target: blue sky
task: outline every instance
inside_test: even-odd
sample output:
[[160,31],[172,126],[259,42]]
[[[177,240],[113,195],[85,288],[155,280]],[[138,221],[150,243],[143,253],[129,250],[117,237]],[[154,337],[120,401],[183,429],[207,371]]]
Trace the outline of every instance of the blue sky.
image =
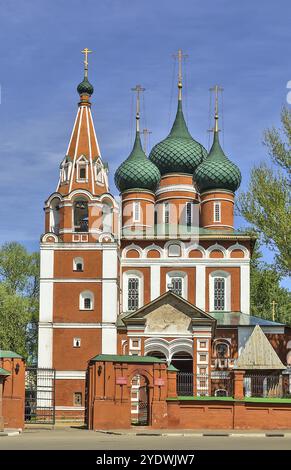
[[92,111],[103,159],[109,163],[112,193],[117,193],[113,181],[113,174],[120,162],[127,157],[131,146],[132,102],[131,87],[140,82],[146,89],[144,97],[146,124],[151,130],[151,145],[164,138],[174,117],[176,105],[176,91],[173,87],[173,53],[180,47],[189,55],[185,72],[187,84],[184,88],[184,107],[189,129],[193,136],[207,147],[209,122],[209,87],[217,83],[224,87],[224,150],[240,166],[243,176],[242,190],[247,186],[250,169],[254,164],[266,159],[266,152],[261,142],[263,129],[272,125],[279,125],[280,108],[286,103],[287,83],[291,79],[290,60],[290,24],[291,2],[286,0],[274,1],[188,0],[149,0],[145,1],[119,0],[24,0],[0,1],[0,72],[1,94],[0,117],[0,189],[2,201],[0,208],[0,243],[13,239],[23,242],[31,249],[37,249],[39,237],[43,230],[43,202],[55,189],[58,177],[58,167],[65,153],[75,117],[78,99],[76,87],[82,78],[82,49],[87,46],[95,52],[90,55],[89,77],[95,88]]

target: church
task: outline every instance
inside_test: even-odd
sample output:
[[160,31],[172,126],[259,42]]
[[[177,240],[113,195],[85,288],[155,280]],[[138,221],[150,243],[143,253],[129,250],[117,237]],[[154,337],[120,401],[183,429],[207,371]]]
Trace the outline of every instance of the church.
[[[182,101],[182,51],[178,52],[179,67],[176,115],[168,136],[154,146],[147,157],[141,141],[140,116],[140,94],[143,90],[140,85],[136,85],[136,121],[135,138],[131,154],[121,162],[115,173],[115,184],[118,191],[109,189],[108,166],[102,158],[91,111],[91,100],[94,90],[88,78],[88,49],[85,49],[84,78],[77,88],[79,99],[75,121],[66,152],[60,161],[59,178],[56,188],[45,202],[45,228],[40,245],[41,264],[38,367],[56,369],[55,407],[56,417],[84,418],[86,402],[86,372],[89,360],[97,355],[146,356],[164,359],[169,367],[174,367],[180,372],[179,395],[228,394],[228,374],[237,365],[250,366],[258,344],[262,348],[255,368],[270,371],[286,371],[291,361],[291,331],[286,325],[252,316],[250,309],[250,262],[255,239],[234,226],[234,212],[235,194],[241,184],[241,174],[237,162],[225,155],[219,137],[218,86],[215,87],[213,142],[209,152],[192,136],[184,118]],[[137,382],[133,386],[132,413],[137,412],[136,396]],[[214,391],[209,390],[210,382],[204,378],[210,376],[217,385]],[[200,377],[193,386],[193,375]]]

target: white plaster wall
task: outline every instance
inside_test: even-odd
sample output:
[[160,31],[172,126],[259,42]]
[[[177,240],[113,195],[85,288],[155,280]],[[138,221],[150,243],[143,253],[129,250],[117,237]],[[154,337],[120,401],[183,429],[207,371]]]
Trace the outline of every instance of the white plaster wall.
[[102,331],[102,354],[116,354],[117,352],[117,336],[116,327],[112,325],[111,327],[107,326],[104,325]]

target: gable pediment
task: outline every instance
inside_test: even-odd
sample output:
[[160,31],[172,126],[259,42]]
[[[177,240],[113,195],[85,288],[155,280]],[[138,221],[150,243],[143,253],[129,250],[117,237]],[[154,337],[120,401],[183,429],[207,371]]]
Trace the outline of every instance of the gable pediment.
[[191,324],[192,322],[190,317],[181,311],[176,307],[170,303],[166,303],[161,305],[157,308],[149,313],[145,315],[145,332],[148,333],[156,332],[165,333],[188,333],[192,331]]
[[130,325],[137,324],[144,325],[146,332],[163,332],[172,333],[170,332],[188,333],[192,331],[193,324],[199,325],[215,326],[216,322],[212,317],[201,310],[181,297],[169,291],[133,313],[124,314],[122,320],[125,325]]

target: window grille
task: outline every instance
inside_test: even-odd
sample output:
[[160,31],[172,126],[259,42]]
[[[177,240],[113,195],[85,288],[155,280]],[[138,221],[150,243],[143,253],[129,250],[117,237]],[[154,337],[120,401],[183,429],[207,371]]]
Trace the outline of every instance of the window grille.
[[165,224],[169,224],[169,203],[165,203],[164,206],[164,222]]
[[215,278],[214,281],[214,310],[219,311],[221,311],[225,309],[225,279],[223,278]]
[[190,202],[189,201],[186,205],[186,221],[187,227],[191,227],[192,223],[192,203]]
[[128,281],[128,311],[133,311],[139,308],[139,279],[137,278],[129,278]]
[[84,301],[84,308],[87,309],[91,309],[91,299],[89,298],[85,298]]
[[219,222],[221,221],[220,204],[221,203],[214,203],[214,222]]
[[172,288],[171,291],[180,296],[182,296],[183,286],[183,282],[182,278],[176,277],[171,279]]

